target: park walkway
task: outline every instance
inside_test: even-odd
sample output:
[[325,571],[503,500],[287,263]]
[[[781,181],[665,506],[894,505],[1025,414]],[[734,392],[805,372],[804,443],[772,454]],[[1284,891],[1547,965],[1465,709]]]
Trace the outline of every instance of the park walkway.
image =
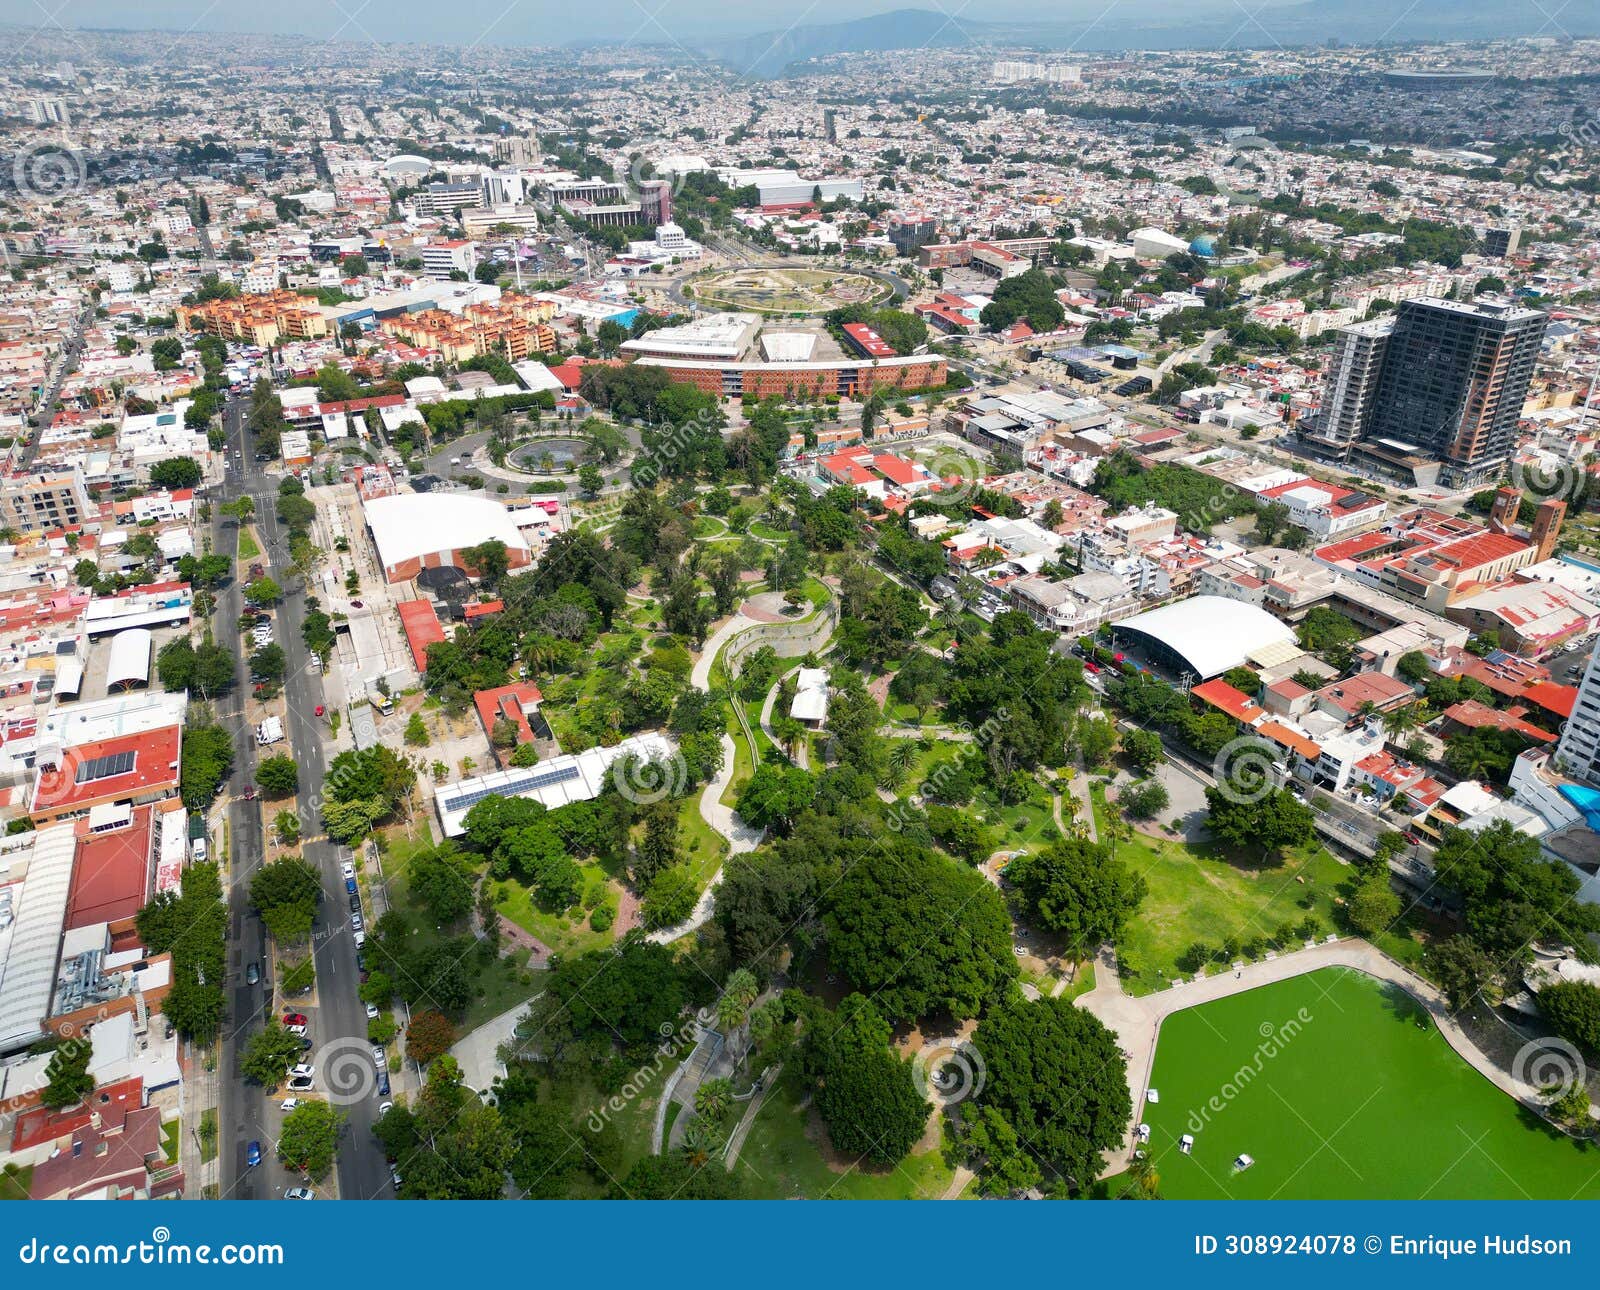
[[[1134,997],[1125,992],[1111,952],[1103,948],[1097,958],[1095,988],[1076,1001],[1115,1032],[1127,1057],[1127,1076],[1134,1112],[1126,1149],[1132,1150],[1134,1130],[1141,1117],[1162,1022],[1174,1012],[1331,967],[1350,968],[1403,989],[1428,1011],[1445,1039],[1460,1056],[1497,1087],[1524,1105],[1537,1109],[1542,1107],[1538,1089],[1500,1069],[1476,1046],[1450,1014],[1444,997],[1436,988],[1361,939],[1350,938],[1318,944],[1271,959],[1222,970],[1215,975],[1178,984],[1148,996]],[[1118,1174],[1126,1167],[1123,1153],[1117,1153],[1101,1176]]]

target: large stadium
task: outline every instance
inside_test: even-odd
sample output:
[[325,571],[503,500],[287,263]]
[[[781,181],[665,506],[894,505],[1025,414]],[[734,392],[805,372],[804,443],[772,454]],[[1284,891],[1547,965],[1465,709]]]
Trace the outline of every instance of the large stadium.
[[818,315],[852,304],[875,305],[889,300],[895,293],[892,284],[864,274],[820,269],[753,266],[712,272],[695,278],[688,285],[695,303],[704,307],[777,315]]

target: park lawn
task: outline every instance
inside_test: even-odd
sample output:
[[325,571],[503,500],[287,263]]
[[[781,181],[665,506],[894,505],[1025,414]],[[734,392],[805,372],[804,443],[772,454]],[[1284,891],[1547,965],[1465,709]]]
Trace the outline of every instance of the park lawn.
[[[468,956],[475,996],[457,1023],[462,1034],[533,996],[538,988],[535,975],[526,969],[528,953],[519,947],[485,962],[475,954]],[[433,846],[426,834],[412,835],[399,825],[380,835],[389,908],[404,917],[409,931],[408,948],[426,948],[450,936],[433,925],[428,916],[411,905],[406,875],[410,857]],[[532,934],[544,940],[536,930]]]
[[[807,1092],[798,1074],[787,1069],[761,1107],[745,1141],[735,1171],[752,1197],[767,1199],[936,1199],[943,1196],[954,1176],[938,1148],[909,1156],[890,1168],[846,1166],[838,1169],[830,1167],[822,1148],[809,1131],[813,1120],[809,1105],[802,1107]],[[815,1120],[815,1133],[825,1136],[825,1129]]]
[[237,558],[241,561],[255,560],[260,555],[261,551],[250,527],[241,527],[238,534],[238,543]]
[[[1218,852],[1135,832],[1115,842],[1115,854],[1146,881],[1148,893],[1122,935],[1118,950],[1128,991],[1134,995],[1151,993],[1166,980],[1189,975],[1176,962],[1196,941],[1203,941],[1215,949],[1231,934],[1245,941],[1257,935],[1271,937],[1284,922],[1299,922],[1309,913],[1317,916],[1326,932],[1334,929],[1334,898],[1353,873],[1316,842],[1288,853],[1279,867],[1253,868],[1232,864]],[[1097,827],[1102,840],[1107,837],[1103,787],[1097,784],[1092,789]]]
[[679,839],[686,862],[695,878],[697,888],[702,892],[720,867],[727,853],[727,841],[706,823],[699,810],[700,791],[697,787],[681,800],[679,820]]
[[30,1200],[31,1180],[34,1169],[32,1165],[18,1167],[9,1163],[0,1174],[0,1201]]
[[770,541],[781,542],[786,541],[789,534],[788,530],[778,529],[757,518],[750,523],[748,530],[752,536]]
[[[1162,1096],[1144,1109],[1163,1196],[1174,1199],[1600,1199],[1600,1143],[1568,1139],[1487,1080],[1452,1049],[1417,1002],[1400,989],[1350,969],[1329,968],[1177,1012],[1161,1028],[1151,1080]],[[1237,1173],[1231,1163],[1242,1151],[1255,1157],[1255,1166]],[[1196,1138],[1191,1156],[1178,1151],[1178,1137],[1187,1132]]]
[[1079,965],[1075,976],[1059,997],[1069,1002],[1093,990],[1096,977],[1096,968],[1093,961],[1088,961]]
[[179,1159],[179,1146],[181,1139],[181,1117],[175,1117],[171,1120],[162,1122],[162,1149],[165,1160],[172,1163],[177,1163]]
[[990,833],[994,848],[998,850],[1032,850],[1060,840],[1063,834],[1054,821],[1051,795],[1043,787],[1035,785],[1028,799],[1020,803],[1004,804],[986,788],[977,797],[972,808]]
[[720,536],[727,532],[727,524],[722,518],[706,514],[696,516],[693,526],[693,536],[697,539],[705,539]]

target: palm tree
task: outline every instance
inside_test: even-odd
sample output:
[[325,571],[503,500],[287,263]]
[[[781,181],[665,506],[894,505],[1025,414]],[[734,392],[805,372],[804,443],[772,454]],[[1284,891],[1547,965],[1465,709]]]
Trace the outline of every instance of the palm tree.
[[696,1092],[694,1101],[697,1114],[713,1124],[720,1124],[732,1103],[733,1087],[731,1081],[725,1078],[715,1078],[702,1082]]
[[1409,704],[1402,707],[1392,709],[1384,713],[1381,720],[1383,729],[1389,738],[1398,742],[1400,737],[1414,730],[1422,723],[1423,715],[1420,704]]
[[[732,1046],[743,1037],[742,1032],[749,1019],[750,1011],[759,995],[759,985],[753,973],[743,967],[731,973],[725,982],[724,989],[716,1004],[718,1025]],[[735,1048],[737,1064],[742,1063],[745,1054],[741,1046]]]
[[916,766],[919,755],[917,741],[906,739],[896,739],[889,752],[887,761],[896,778],[897,783],[903,780]]
[[697,1116],[685,1126],[683,1145],[690,1162],[697,1168],[704,1166],[714,1154],[721,1150],[724,1144],[719,1129],[704,1118]]

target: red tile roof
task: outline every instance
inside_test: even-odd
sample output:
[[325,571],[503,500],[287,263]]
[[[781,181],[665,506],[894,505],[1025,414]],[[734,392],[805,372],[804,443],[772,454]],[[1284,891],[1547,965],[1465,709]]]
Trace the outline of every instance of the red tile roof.
[[96,1089],[88,1103],[58,1110],[38,1105],[17,1114],[10,1150],[14,1152],[22,1151],[71,1134],[89,1125],[94,1112],[100,1112],[103,1127],[121,1127],[129,1111],[139,1108],[143,1103],[142,1077],[137,1076]]
[[508,719],[517,730],[517,744],[531,742],[535,737],[528,720],[528,713],[535,710],[542,699],[542,693],[537,686],[526,683],[515,683],[506,686],[475,692],[473,698],[486,735],[492,738],[493,727],[497,719]]
[[[181,728],[176,726],[82,744],[64,751],[58,770],[40,770],[30,810],[31,814],[59,814],[64,811],[128,797],[147,795],[178,786],[181,742]],[[79,768],[95,759],[125,752],[134,753],[134,765],[125,773],[82,782],[78,781]]]
[[146,901],[151,852],[153,808],[149,806],[135,808],[128,826],[99,833],[89,833],[87,817],[76,822],[77,848],[65,925],[68,930],[133,917]]
[[400,602],[397,607],[416,669],[420,673],[426,670],[428,648],[431,644],[444,642],[447,638],[431,602],[426,600],[418,599]]

